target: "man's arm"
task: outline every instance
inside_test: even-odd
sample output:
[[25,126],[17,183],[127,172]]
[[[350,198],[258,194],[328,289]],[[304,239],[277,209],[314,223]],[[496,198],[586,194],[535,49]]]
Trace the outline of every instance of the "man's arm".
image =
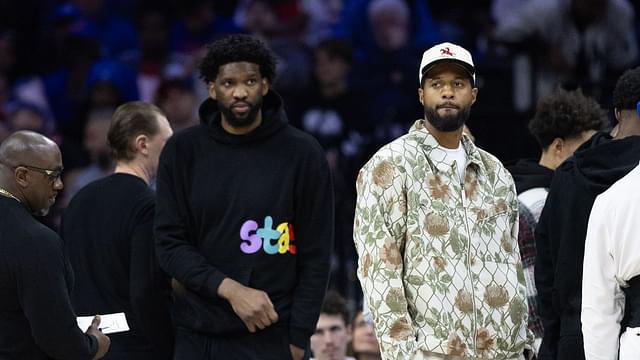
[[[605,204],[601,196],[595,202],[590,215],[586,238],[583,269],[582,304],[581,320],[584,342],[585,358],[591,360],[617,360],[619,342],[620,324],[623,314],[624,296],[616,280],[616,268],[611,247],[612,234],[609,228],[609,224],[615,226],[613,213],[617,210]],[[615,239],[619,241],[624,241],[629,239]]]
[[177,166],[176,144],[173,137],[167,143],[162,151],[157,174],[157,193],[155,223],[156,255],[160,266],[166,273],[191,290],[204,297],[213,298],[218,298],[218,287],[226,275],[209,263],[196,247],[194,240],[189,238],[187,227],[187,202],[183,187],[178,185],[174,178],[182,175],[183,170]]
[[170,304],[170,278],[160,270],[155,255],[153,231],[154,204],[153,199],[145,199],[145,203],[137,214],[130,242],[130,285],[129,290],[131,307],[137,322],[153,347],[155,360],[172,359],[174,338],[169,308]]
[[408,312],[404,286],[402,278],[404,263],[403,251],[405,246],[406,224],[406,195],[401,174],[392,160],[391,153],[388,157],[378,154],[359,172],[357,183],[358,193],[354,224],[354,240],[359,258],[358,274],[366,301],[372,313],[383,359],[411,359],[417,350],[416,331],[413,327],[411,318]]
[[302,167],[302,173],[297,180],[295,189],[296,209],[294,228],[295,234],[298,279],[298,283],[294,293],[289,330],[290,342],[297,347],[305,349],[315,329],[326,290],[330,267],[329,261],[334,242],[334,199],[332,179],[328,164],[324,154],[319,144],[315,143],[315,148],[304,161]]
[[538,294],[539,314],[543,324],[544,331],[542,343],[540,350],[540,356],[549,356],[555,359],[556,348],[559,335],[559,315],[554,311],[552,298],[555,270],[551,245],[549,239],[549,220],[552,216],[553,210],[555,203],[551,198],[554,193],[552,187],[535,230],[536,252],[536,261],[534,271],[535,281]]
[[88,360],[106,353],[109,347],[109,338],[91,328],[85,335],[78,326],[75,313],[72,308],[65,276],[65,262],[61,242],[52,235],[45,234],[35,238],[26,240],[21,252],[14,258],[16,270],[15,274],[19,301],[30,326],[32,335],[38,347],[50,357],[58,359],[81,360]]

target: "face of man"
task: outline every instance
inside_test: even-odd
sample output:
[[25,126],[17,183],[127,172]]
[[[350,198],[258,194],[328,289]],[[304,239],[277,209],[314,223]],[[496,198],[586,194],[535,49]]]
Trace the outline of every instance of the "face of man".
[[150,164],[149,164],[152,176],[156,176],[159,160],[159,158],[163,148],[167,140],[172,136],[173,132],[171,127],[166,117],[159,115],[158,114],[157,118],[159,130],[154,136],[150,137],[147,143]]
[[258,65],[247,62],[235,62],[220,66],[218,74],[214,82],[209,83],[209,92],[211,97],[216,100],[222,114],[223,127],[225,124],[233,128],[247,128],[261,121],[261,109],[263,96],[267,94],[269,87],[267,79],[262,77]]
[[425,74],[424,84],[419,91],[419,100],[424,105],[425,116],[426,120],[437,130],[443,132],[450,132],[460,129],[464,124],[468,118],[471,106],[476,100],[477,92],[477,88],[473,88],[469,76],[466,72],[460,65],[449,62],[445,62],[436,65]]
[[54,205],[57,195],[63,188],[63,183],[61,179],[62,163],[61,154],[57,146],[50,146],[50,148],[42,152],[41,155],[24,164],[19,164],[16,169],[27,172],[21,189],[27,206],[34,215],[43,216],[48,214],[50,207]]
[[375,336],[374,325],[366,321],[361,311],[355,318],[353,324],[353,340],[352,344],[353,350],[356,354],[380,354],[379,345]]
[[315,359],[320,360],[344,360],[347,349],[347,345],[350,340],[350,329],[345,324],[343,318],[339,315],[320,314],[315,333],[311,336],[311,347]]

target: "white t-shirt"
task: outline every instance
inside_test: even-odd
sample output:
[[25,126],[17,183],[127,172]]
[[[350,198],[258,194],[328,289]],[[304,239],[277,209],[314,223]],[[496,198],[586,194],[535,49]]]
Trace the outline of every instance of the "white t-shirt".
[[449,149],[438,145],[438,150],[442,151],[433,151],[431,155],[434,161],[438,162],[443,163],[450,167],[455,163],[458,176],[461,184],[463,183],[467,160],[467,155],[460,141],[456,149]]

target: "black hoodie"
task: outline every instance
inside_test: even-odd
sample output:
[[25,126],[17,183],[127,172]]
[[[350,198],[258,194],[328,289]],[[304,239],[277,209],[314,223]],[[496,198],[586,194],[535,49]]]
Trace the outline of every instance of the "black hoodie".
[[638,165],[640,161],[640,136],[633,136],[613,141],[608,134],[598,133],[578,149],[575,154],[561,165],[555,172],[549,194],[535,233],[537,253],[535,268],[535,279],[540,301],[540,313],[543,320],[545,331],[544,341],[553,349],[557,344],[558,338],[564,336],[581,336],[581,325],[580,321],[583,255],[588,220],[593,203],[596,197]]
[[272,90],[263,98],[262,124],[248,135],[232,135],[220,126],[221,117],[215,100],[207,99],[200,108],[201,124],[175,135],[167,142],[160,159],[157,182],[156,235],[159,262],[166,272],[184,285],[186,291],[176,292],[174,315],[177,325],[199,332],[223,336],[248,333],[247,329],[226,300],[217,296],[217,287],[226,276],[247,286],[265,291],[273,303],[280,319],[274,326],[288,326],[290,344],[305,348],[315,328],[328,279],[330,253],[333,246],[333,193],[330,173],[325,156],[319,144],[311,136],[288,125],[280,97]]
[[539,165],[537,161],[533,159],[520,159],[515,163],[506,167],[513,176],[516,187],[517,194],[520,194],[528,190],[535,188],[549,188],[553,177],[554,171],[546,167]]

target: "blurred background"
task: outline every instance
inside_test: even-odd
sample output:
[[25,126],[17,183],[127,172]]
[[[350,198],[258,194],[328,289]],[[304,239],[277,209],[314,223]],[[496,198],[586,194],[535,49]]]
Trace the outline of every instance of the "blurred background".
[[65,192],[45,222],[56,229],[60,212],[77,189],[113,171],[105,136],[111,116],[118,104],[137,99],[155,103],[165,111],[175,131],[198,124],[197,108],[208,93],[196,70],[206,44],[228,33],[250,33],[263,39],[273,50],[279,60],[274,88],[284,97],[290,123],[314,135],[324,147],[335,178],[336,204],[336,241],[330,286],[345,296],[353,307],[360,303],[361,294],[355,272],[357,260],[351,235],[357,171],[380,146],[405,133],[412,122],[423,116],[418,97],[418,67],[423,50],[446,40],[463,46],[472,53],[477,70],[478,98],[467,124],[477,144],[507,164],[520,158],[539,157],[539,147],[526,129],[539,98],[559,87],[574,89],[579,87],[608,110],[613,125],[610,97],[615,81],[624,70],[638,65],[640,1],[618,0],[241,0],[5,0],[0,2],[0,141],[14,130],[29,129],[48,135],[61,146],[65,168]]

